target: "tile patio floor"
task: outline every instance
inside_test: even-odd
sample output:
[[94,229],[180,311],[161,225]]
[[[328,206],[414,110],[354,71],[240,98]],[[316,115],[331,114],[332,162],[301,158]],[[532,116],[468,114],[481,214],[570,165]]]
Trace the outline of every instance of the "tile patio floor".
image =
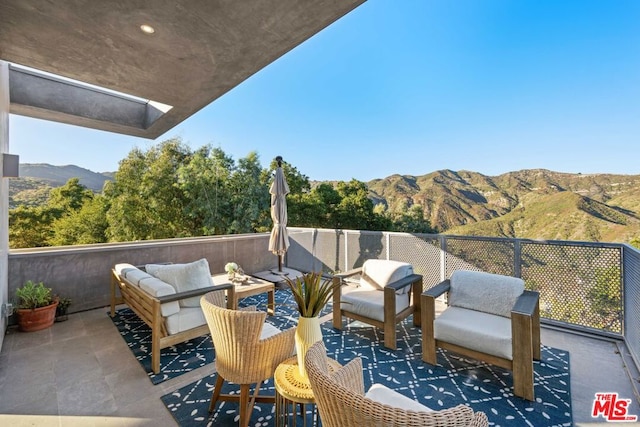
[[[160,400],[161,396],[212,373],[215,368],[212,364],[154,386],[121,337],[107,314],[107,307],[70,315],[68,321],[54,324],[51,329],[30,333],[20,333],[11,328],[5,337],[0,359],[0,426],[53,426],[57,427],[76,426],[176,426],[175,422]],[[595,424],[590,415],[594,393],[616,391],[623,397],[633,399],[630,414],[640,415],[637,393],[640,377],[637,372],[628,373],[624,366],[627,360],[625,347],[609,341],[543,328],[542,343],[569,351],[571,360],[571,385],[574,422],[576,426],[610,425],[600,420]]]

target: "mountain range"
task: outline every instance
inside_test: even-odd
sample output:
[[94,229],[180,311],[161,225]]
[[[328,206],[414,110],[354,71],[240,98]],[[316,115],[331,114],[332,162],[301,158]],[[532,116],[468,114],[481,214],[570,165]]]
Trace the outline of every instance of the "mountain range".
[[376,203],[383,203],[392,209],[400,204],[419,204],[423,206],[426,218],[441,232],[452,235],[467,235],[528,238],[534,239],[627,242],[640,233],[640,175],[588,174],[573,174],[537,169],[511,172],[496,176],[487,176],[476,172],[443,170],[420,176],[395,175],[382,179],[373,180],[368,183],[371,198]]
[[[592,174],[574,174],[557,172],[541,169],[510,172],[496,176],[488,176],[477,172],[442,170],[419,176],[401,175],[397,174],[368,182],[369,196],[375,205],[381,203],[391,210],[415,204],[422,206],[426,217],[439,232],[454,235],[468,235],[541,239],[616,242],[628,242],[640,234],[640,175]],[[49,189],[65,184],[70,178],[78,177],[81,184],[97,192],[101,191],[105,182],[113,179],[113,172],[97,173],[74,165],[56,166],[45,164],[20,164],[20,178],[10,180],[10,208],[20,204],[35,205],[45,200]]]
[[27,163],[19,165],[19,174],[20,178],[11,178],[9,188],[9,206],[11,210],[19,205],[34,206],[42,204],[47,200],[49,191],[53,188],[64,185],[70,178],[79,178],[79,183],[96,192],[101,192],[105,182],[113,179],[115,173],[109,172],[98,173],[73,165],[56,166],[48,164],[32,164]]

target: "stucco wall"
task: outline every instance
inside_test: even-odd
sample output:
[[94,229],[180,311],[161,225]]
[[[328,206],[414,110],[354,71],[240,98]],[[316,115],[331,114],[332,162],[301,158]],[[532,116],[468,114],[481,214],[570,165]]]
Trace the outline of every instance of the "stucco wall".
[[[7,276],[8,250],[8,197],[9,195],[8,178],[0,178],[0,307],[7,302],[8,294]],[[9,153],[9,76],[8,63],[0,60],[0,176],[2,175],[2,153]],[[0,313],[0,348],[1,350],[7,323],[7,318]]]
[[110,303],[110,271],[115,264],[125,262],[137,265],[158,262],[171,262],[175,263],[190,262],[204,257],[208,260],[212,273],[223,272],[225,262],[235,261],[248,273],[261,271],[277,267],[277,258],[268,249],[269,233],[189,239],[172,239],[134,243],[128,243],[20,250],[11,251],[8,258],[8,295],[12,299],[16,289],[28,280],[42,281],[56,293],[72,299],[72,304],[69,308],[69,312],[81,311],[106,306]]

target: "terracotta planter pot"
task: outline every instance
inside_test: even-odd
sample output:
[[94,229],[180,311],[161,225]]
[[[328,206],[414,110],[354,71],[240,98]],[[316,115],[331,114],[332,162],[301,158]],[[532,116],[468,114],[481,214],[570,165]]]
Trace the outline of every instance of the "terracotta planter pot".
[[56,313],[56,309],[58,305],[57,299],[54,303],[48,306],[34,309],[17,309],[18,322],[20,331],[29,332],[45,329],[52,326],[54,322]]

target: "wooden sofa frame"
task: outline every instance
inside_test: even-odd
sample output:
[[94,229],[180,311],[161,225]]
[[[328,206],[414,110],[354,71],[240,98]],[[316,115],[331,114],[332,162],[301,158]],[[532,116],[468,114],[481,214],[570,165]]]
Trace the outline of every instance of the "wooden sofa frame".
[[438,347],[512,371],[515,395],[531,401],[534,401],[534,383],[533,360],[540,360],[540,333],[539,292],[525,290],[517,299],[511,312],[512,352],[512,360],[499,357],[435,339],[434,334],[434,321],[436,317],[435,299],[450,290],[450,280],[445,280],[434,287],[422,293],[422,341],[423,361],[433,365],[437,364],[436,351]]
[[[342,282],[346,278],[362,273],[362,267],[336,274],[333,277],[334,292],[333,297],[333,328],[342,330],[342,316],[363,322],[374,326],[384,330],[384,346],[394,350],[397,348],[396,337],[396,324],[400,322],[413,313],[413,324],[420,328],[421,320],[420,295],[423,290],[423,280],[422,275],[416,274],[412,274],[387,285],[382,292],[384,292],[384,322],[378,320],[366,317],[348,310],[344,306],[349,304],[341,304],[341,294]],[[396,292],[410,285],[409,296],[409,306],[396,315]]]
[[[115,317],[115,306],[121,304],[126,304],[142,320],[148,325],[152,332],[152,340],[151,351],[153,372],[157,374],[160,372],[160,353],[162,349],[210,333],[206,321],[203,325],[175,334],[169,335],[166,328],[164,318],[161,312],[161,304],[180,300],[191,297],[200,296],[212,291],[227,290],[227,308],[233,308],[234,294],[234,285],[230,284],[218,285],[160,297],[154,297],[118,274],[115,269],[112,269],[111,282],[111,317]],[[144,271],[144,267],[138,267]]]

